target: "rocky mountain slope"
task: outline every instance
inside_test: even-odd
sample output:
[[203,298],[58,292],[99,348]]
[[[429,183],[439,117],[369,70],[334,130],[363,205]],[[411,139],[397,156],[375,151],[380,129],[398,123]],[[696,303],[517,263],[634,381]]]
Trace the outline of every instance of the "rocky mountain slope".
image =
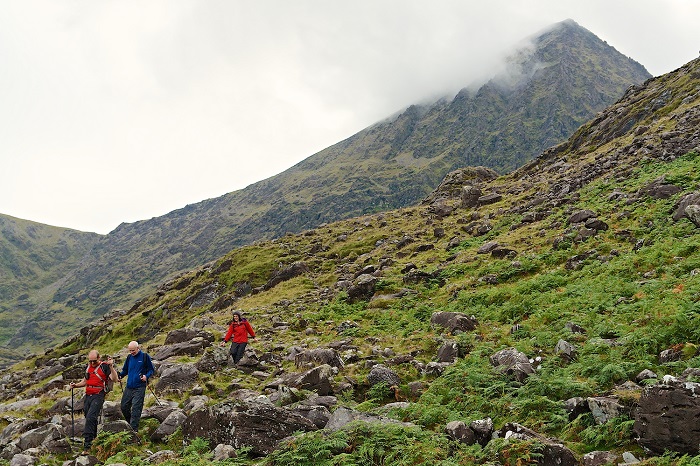
[[[123,424],[115,401],[107,402],[103,430],[91,454],[66,464],[121,463],[304,465],[359,464],[534,464],[585,465],[630,463],[688,465],[699,462],[700,364],[700,233],[700,59],[634,88],[566,140],[507,176],[485,168],[463,168],[451,173],[421,205],[330,223],[296,234],[235,249],[215,261],[174,278],[124,311],[115,311],[43,355],[29,359],[0,375],[0,411],[5,427],[0,434],[0,459],[55,464],[70,456],[71,398],[65,383],[81,375],[88,348],[98,348],[123,360],[127,341],[137,337],[157,362],[157,379],[149,396],[138,445]],[[259,334],[239,366],[232,366],[225,349],[217,346],[232,309],[241,309]]]
[[[43,288],[44,299],[51,296],[50,288],[55,289],[63,277],[76,268],[81,261],[99,239],[101,235],[45,225],[0,214],[0,368],[8,361],[17,361],[25,356],[21,350],[17,351],[10,342],[23,319],[30,312],[27,308],[30,295],[38,296]],[[42,315],[35,315],[35,321],[41,321]],[[71,333],[65,333],[58,338],[64,338]],[[28,333],[27,338],[32,338],[32,332]]]
[[154,219],[121,226],[98,242],[84,261],[58,284],[30,297],[24,322],[12,336],[12,344],[24,349],[41,347],[55,341],[54,331],[37,335],[39,318],[49,328],[66,325],[64,314],[80,314],[88,320],[133,301],[170,275],[215,259],[234,247],[315,227],[325,222],[406,206],[426,196],[448,172],[462,166],[477,164],[491,167],[503,173],[520,165],[553,144],[564,139],[582,123],[619,97],[626,88],[649,77],[645,69],[569,19],[538,35],[509,61],[508,69],[477,90],[463,90],[455,97],[427,105],[412,107],[306,159],[281,174],[218,198],[207,200]]

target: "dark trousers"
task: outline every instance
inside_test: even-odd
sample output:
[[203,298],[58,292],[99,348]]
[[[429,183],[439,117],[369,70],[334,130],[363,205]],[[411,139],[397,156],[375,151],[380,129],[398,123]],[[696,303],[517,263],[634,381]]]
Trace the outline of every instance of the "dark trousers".
[[135,432],[138,432],[138,428],[144,403],[146,388],[146,384],[141,387],[131,389],[133,388],[124,387],[120,408],[125,419],[130,425]]
[[97,435],[98,418],[103,406],[105,395],[103,391],[98,394],[85,396],[84,406],[85,420],[85,425],[83,433],[84,439],[84,447],[86,450],[90,448]]
[[245,353],[245,349],[248,343],[239,343],[233,342],[231,346],[230,353],[232,357],[235,364],[237,364],[243,357]]

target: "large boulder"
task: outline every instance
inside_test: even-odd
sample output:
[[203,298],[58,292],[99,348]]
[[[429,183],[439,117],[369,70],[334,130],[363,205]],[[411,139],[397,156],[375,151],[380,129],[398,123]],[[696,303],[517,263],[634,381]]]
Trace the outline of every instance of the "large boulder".
[[316,425],[308,419],[298,414],[267,403],[243,402],[226,402],[198,410],[189,415],[183,425],[183,439],[190,441],[198,437],[206,439],[210,445],[227,444],[236,448],[249,447],[253,455],[269,455],[281,440],[300,431],[305,432],[317,430]]
[[534,431],[516,423],[507,423],[504,427],[494,434],[496,437],[508,439],[515,439],[527,441],[534,440],[542,444],[543,448],[541,452],[542,456],[536,463],[545,466],[579,466],[579,461],[573,452],[557,439],[548,438]]
[[192,340],[195,338],[201,338],[210,343],[213,343],[214,339],[214,335],[210,332],[200,329],[202,328],[185,327],[183,328],[177,329],[170,331],[166,337],[164,344],[168,345],[187,342]]
[[164,369],[160,376],[156,385],[156,390],[161,391],[171,390],[174,391],[180,391],[192,388],[197,382],[199,373],[194,364],[174,364]]
[[463,443],[467,445],[472,445],[476,443],[476,437],[474,431],[462,421],[450,421],[445,427],[445,433],[452,439],[459,442]]
[[512,377],[517,381],[522,382],[530,375],[534,373],[534,369],[530,363],[528,357],[523,353],[518,351],[514,348],[507,348],[496,353],[490,357],[490,363],[500,371]]
[[325,429],[332,431],[343,429],[347,425],[353,422],[358,422],[382,424],[395,424],[413,427],[414,424],[399,421],[394,419],[353,410],[345,407],[338,407],[332,414],[326,425]]
[[683,218],[687,218],[688,216],[686,210],[688,206],[695,205],[700,205],[700,191],[696,191],[683,196],[675,207],[672,217],[674,221],[678,221]]
[[462,313],[442,311],[439,311],[432,314],[430,321],[431,325],[436,325],[445,328],[452,333],[472,331],[479,324],[474,316],[468,316]]
[[655,453],[660,454],[667,450],[684,454],[697,455],[699,451],[700,439],[700,427],[697,422],[700,417],[700,384],[666,376],[663,383],[645,388],[639,400],[635,415],[634,431],[638,437],[638,442],[642,447]]
[[290,387],[312,391],[322,396],[328,395],[333,392],[332,385],[332,381],[334,374],[333,368],[326,364],[311,369],[301,374],[288,374],[282,377],[281,385],[286,385]]
[[20,449],[24,451],[33,448],[40,448],[51,453],[67,453],[72,449],[66,438],[66,433],[62,425],[49,423],[37,428],[29,431],[23,434],[19,437],[18,445]]
[[153,355],[154,359],[161,361],[174,356],[195,356],[203,353],[206,347],[211,346],[211,342],[201,337],[197,336],[189,340],[172,344],[167,344],[156,349]]
[[400,378],[394,371],[387,367],[381,364],[376,364],[378,365],[373,366],[368,375],[367,380],[370,386],[376,385],[380,383],[385,383],[388,387],[400,385]]
[[161,441],[172,434],[181,426],[182,426],[187,417],[185,413],[182,409],[176,409],[171,412],[152,434],[151,439],[155,441]]
[[438,350],[437,357],[437,361],[441,363],[454,363],[458,359],[459,355],[459,348],[457,342],[452,340],[447,340]]
[[41,425],[41,421],[34,419],[22,419],[20,420],[16,420],[7,425],[0,433],[0,449],[12,441],[16,439],[19,435],[31,430],[37,428]]
[[342,368],[344,365],[342,360],[335,350],[328,348],[316,348],[301,352],[295,355],[295,363],[297,367],[300,367],[308,365],[319,365],[326,364],[333,367]]
[[217,346],[206,348],[205,352],[199,360],[195,364],[196,369],[201,372],[210,373],[215,373],[228,365],[230,359],[229,348]]

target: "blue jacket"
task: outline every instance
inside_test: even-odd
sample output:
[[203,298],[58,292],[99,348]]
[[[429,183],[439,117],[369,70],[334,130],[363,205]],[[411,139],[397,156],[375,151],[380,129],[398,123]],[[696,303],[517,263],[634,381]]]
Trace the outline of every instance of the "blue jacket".
[[129,353],[125,361],[122,371],[118,373],[119,377],[122,378],[126,375],[128,375],[126,387],[133,389],[147,386],[147,382],[143,382],[140,378],[141,375],[145,375],[147,379],[151,378],[155,371],[153,364],[149,355],[142,351],[139,351],[134,357]]

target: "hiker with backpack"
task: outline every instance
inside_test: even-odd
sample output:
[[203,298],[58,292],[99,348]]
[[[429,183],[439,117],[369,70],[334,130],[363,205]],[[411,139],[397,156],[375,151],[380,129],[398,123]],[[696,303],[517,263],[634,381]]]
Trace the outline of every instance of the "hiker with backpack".
[[78,387],[85,387],[84,411],[85,415],[85,426],[83,431],[84,443],[84,449],[83,454],[87,454],[97,434],[98,417],[101,411],[105,398],[106,393],[110,390],[111,385],[109,381],[113,382],[117,380],[118,376],[114,366],[114,360],[109,356],[105,362],[101,361],[98,350],[91,350],[88,355],[88,364],[84,378],[81,382],[75,383],[70,383],[71,390]]
[[232,321],[229,324],[229,328],[226,335],[220,345],[224,347],[227,341],[232,340],[232,344],[230,349],[230,353],[233,359],[234,364],[238,364],[244,355],[248,340],[248,334],[252,337],[255,342],[257,339],[255,333],[251,325],[246,319],[242,317],[239,311],[233,311]]
[[129,423],[134,432],[138,432],[138,428],[142,412],[148,380],[151,378],[155,371],[152,361],[149,355],[141,350],[137,341],[131,341],[128,345],[129,354],[126,359],[122,369],[118,374],[120,380],[126,375],[127,379],[126,387],[124,388],[120,407],[125,420]]

